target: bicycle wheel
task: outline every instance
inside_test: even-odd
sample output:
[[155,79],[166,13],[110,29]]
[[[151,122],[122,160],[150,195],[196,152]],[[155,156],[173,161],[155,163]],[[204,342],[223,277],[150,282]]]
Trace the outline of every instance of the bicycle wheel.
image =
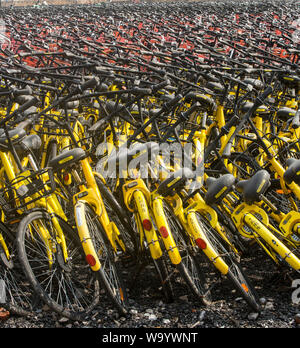
[[[64,316],[74,320],[81,320],[93,310],[99,301],[99,295],[100,289],[98,280],[87,264],[83,253],[79,238],[75,232],[66,222],[61,219],[57,218],[62,229],[66,240],[68,255],[67,261],[65,263],[61,248],[57,241],[57,232],[52,219],[47,212],[39,210],[30,213],[21,220],[17,233],[17,245],[20,262],[29,281],[38,295],[52,309]],[[52,246],[52,263],[49,259],[49,248],[41,234],[41,228],[50,234]]]
[[[174,294],[169,272],[166,260],[166,256],[163,254],[159,259],[153,259],[150,253],[149,247],[146,242],[146,238],[143,230],[141,233],[140,228],[142,229],[142,220],[136,208],[134,215],[132,213],[131,219],[131,223],[134,231],[136,231],[137,241],[139,244],[141,236],[144,240],[144,243],[138,253],[137,262],[144,262],[143,258],[146,259],[146,262],[153,265],[160,284],[160,288],[166,303],[170,303],[174,301]],[[139,234],[142,233],[142,236]]]
[[253,286],[247,276],[242,269],[241,265],[236,261],[234,253],[230,249],[230,248],[227,244],[210,225],[208,222],[200,213],[196,212],[197,221],[201,227],[204,234],[207,239],[213,247],[217,253],[224,261],[228,265],[229,271],[228,269],[227,277],[235,288],[245,300],[251,308],[257,312],[261,311],[260,310],[259,298]]
[[0,245],[0,281],[1,283],[0,288],[1,292],[0,301],[1,306],[8,310],[11,313],[23,316],[29,316],[34,314],[37,310],[41,308],[41,302],[38,297],[34,292],[33,289],[29,283],[27,278],[22,270],[17,253],[15,239],[10,230],[2,223],[0,223],[0,233],[2,236],[9,251],[9,259],[7,256],[1,244]]
[[173,237],[178,248],[181,256],[182,260],[177,266],[178,269],[182,277],[185,281],[194,295],[201,300],[202,304],[209,305],[211,302],[211,296],[205,275],[203,269],[201,269],[200,265],[196,257],[197,249],[191,242],[190,238],[183,229],[180,223],[170,207],[167,202],[163,201],[163,210]]
[[84,204],[84,212],[87,225],[94,248],[97,252],[101,267],[97,274],[102,285],[106,291],[109,297],[120,313],[121,314],[126,314],[128,310],[128,301],[127,292],[123,280],[122,275],[117,263],[118,259],[106,235],[106,233],[95,212],[88,204]]

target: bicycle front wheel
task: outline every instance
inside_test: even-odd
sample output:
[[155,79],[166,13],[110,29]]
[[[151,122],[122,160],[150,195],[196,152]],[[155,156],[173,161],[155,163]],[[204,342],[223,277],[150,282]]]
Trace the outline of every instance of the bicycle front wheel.
[[83,204],[84,214],[87,226],[93,246],[101,265],[100,269],[96,272],[103,287],[115,306],[121,314],[126,314],[128,310],[128,300],[126,288],[125,288],[122,275],[117,263],[117,257],[102,225],[93,209],[87,204]]
[[149,247],[146,242],[145,232],[143,229],[142,220],[136,208],[136,212],[132,216],[132,224],[133,228],[136,232],[136,235],[143,239],[144,242],[142,246],[143,248],[140,252],[140,256],[145,257],[149,263],[153,263],[155,271],[159,281],[162,294],[166,303],[172,303],[174,300],[174,293],[172,285],[171,278],[169,270],[167,263],[167,258],[164,253],[160,258],[154,259],[151,254]]
[[[52,309],[64,316],[74,320],[81,320],[93,310],[99,301],[100,286],[98,280],[86,262],[78,236],[72,228],[63,220],[56,217],[63,232],[66,240],[68,259],[64,260],[62,249],[59,243],[57,228],[54,224],[51,216],[46,211],[35,211],[30,213],[21,220],[17,233],[17,245],[20,262],[28,279],[35,291],[46,304]],[[46,231],[51,240],[52,250],[49,250],[49,241],[45,240],[45,234],[43,235],[41,231]]]
[[228,266],[228,273],[226,274],[227,278],[235,288],[245,300],[251,308],[257,312],[261,311],[260,310],[259,298],[253,286],[247,276],[243,271],[241,266],[236,259],[234,252],[230,250],[230,247],[221,237],[210,225],[209,223],[200,213],[196,212],[196,217],[199,224],[206,238],[219,256]]

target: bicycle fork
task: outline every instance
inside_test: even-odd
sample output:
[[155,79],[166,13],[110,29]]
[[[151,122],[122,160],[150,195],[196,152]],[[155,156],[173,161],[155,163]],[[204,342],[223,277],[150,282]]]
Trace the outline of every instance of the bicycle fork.
[[172,235],[172,232],[168,224],[165,214],[164,215],[163,202],[162,204],[163,197],[159,196],[152,199],[152,204],[154,217],[156,222],[158,231],[161,235],[164,245],[168,253],[169,257],[171,261],[174,265],[178,265],[182,260],[177,246]]
[[282,243],[267,227],[251,214],[247,213],[244,217],[244,223],[259,236],[284,260],[295,270],[299,272],[300,270],[300,261],[293,252]]

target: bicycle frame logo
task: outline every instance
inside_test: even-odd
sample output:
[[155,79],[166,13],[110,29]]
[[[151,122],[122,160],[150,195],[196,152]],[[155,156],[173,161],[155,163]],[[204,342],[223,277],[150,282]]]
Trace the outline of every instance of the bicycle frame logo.
[[[135,144],[129,147],[122,147],[118,150],[110,143],[103,143],[98,146],[96,153],[97,157],[100,158],[96,166],[96,170],[105,178],[113,179],[118,178],[128,179],[129,178],[135,179],[137,176],[143,179],[155,179],[162,175],[167,179],[172,173],[178,169],[184,168],[189,169],[190,176],[189,181],[189,185],[185,188],[188,190],[194,190],[200,188],[203,184],[204,165],[203,160],[203,150],[199,144],[187,143],[184,145],[176,142],[170,143],[148,143],[142,144]],[[118,161],[115,160],[118,156]]]
[[0,304],[2,304],[6,302],[6,288],[5,281],[2,279],[0,279]]

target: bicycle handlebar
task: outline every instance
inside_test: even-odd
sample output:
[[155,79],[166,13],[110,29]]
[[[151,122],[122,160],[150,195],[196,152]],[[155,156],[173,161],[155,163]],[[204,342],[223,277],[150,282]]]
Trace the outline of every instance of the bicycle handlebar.
[[6,123],[11,119],[17,115],[25,111],[31,107],[37,105],[39,101],[36,97],[32,97],[32,98],[23,104],[21,106],[8,116],[4,118],[4,119],[0,121],[0,127],[4,125]]
[[[233,142],[236,136],[242,128],[245,123],[249,120],[259,106],[263,104],[265,99],[270,95],[272,94],[273,90],[274,89],[270,86],[265,89],[265,90],[261,95],[256,98],[252,107],[245,115],[242,119],[239,125],[234,132],[230,138],[223,150],[222,157],[225,158],[229,158],[231,153],[231,149],[233,145]],[[269,151],[264,144],[262,141],[262,145],[267,154],[269,154]],[[260,137],[258,133],[254,128],[253,130],[256,134],[258,139],[260,139]]]

